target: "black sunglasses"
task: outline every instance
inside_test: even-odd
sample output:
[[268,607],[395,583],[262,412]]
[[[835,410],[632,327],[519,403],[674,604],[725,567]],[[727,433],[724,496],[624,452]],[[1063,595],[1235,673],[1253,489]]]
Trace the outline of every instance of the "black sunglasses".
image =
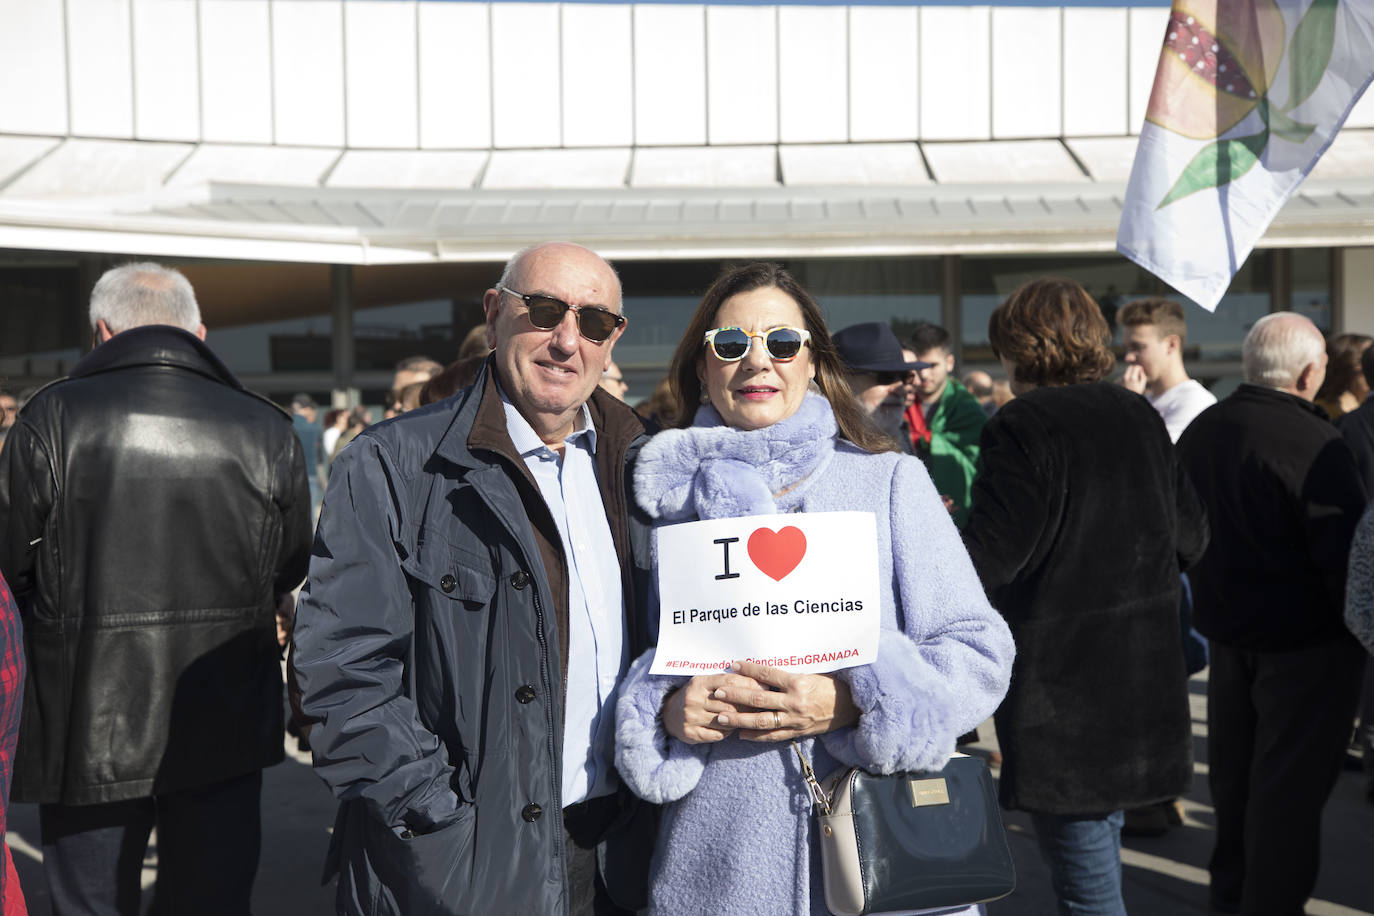
[[726,362],[739,361],[746,356],[755,339],[763,340],[768,357],[776,361],[790,361],[798,356],[803,345],[808,343],[811,336],[809,330],[779,325],[756,335],[737,327],[721,327],[705,332],[704,343],[709,345],[717,358]]
[[625,317],[600,306],[574,306],[554,297],[537,294],[523,294],[502,286],[496,286],[498,290],[519,298],[524,302],[531,325],[540,330],[551,330],[557,327],[569,310],[573,311],[579,332],[585,338],[596,343],[606,342],[615,330],[626,323]]

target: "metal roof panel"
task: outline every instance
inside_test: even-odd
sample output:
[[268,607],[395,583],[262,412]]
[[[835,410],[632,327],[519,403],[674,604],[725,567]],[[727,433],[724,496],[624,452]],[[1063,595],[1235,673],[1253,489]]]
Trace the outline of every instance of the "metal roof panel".
[[312,187],[318,185],[328,169],[339,157],[342,151],[335,148],[202,144],[176,169],[167,182],[170,187],[212,181],[245,183],[250,182]]
[[1000,141],[923,143],[922,147],[937,182],[942,184],[987,183],[990,178],[1002,183],[1084,182],[1089,180],[1058,140],[1004,140]]
[[493,151],[480,185],[483,189],[496,190],[519,188],[610,188],[624,186],[632,150],[628,148],[595,148],[590,149],[502,150]]
[[814,145],[783,145],[777,150],[784,184],[790,187],[809,185],[929,185],[930,180],[919,150],[914,142],[901,143],[853,143]]
[[774,146],[722,146],[718,147],[680,147],[640,148],[635,150],[629,181],[630,186],[636,188],[708,188],[765,187],[777,185],[777,152]]
[[489,151],[367,150],[347,150],[330,173],[326,182],[329,187],[407,188],[470,188],[474,186],[489,158]]
[[97,198],[151,192],[161,188],[166,178],[195,149],[190,144],[131,141],[68,139],[1,191],[0,197],[15,199]]

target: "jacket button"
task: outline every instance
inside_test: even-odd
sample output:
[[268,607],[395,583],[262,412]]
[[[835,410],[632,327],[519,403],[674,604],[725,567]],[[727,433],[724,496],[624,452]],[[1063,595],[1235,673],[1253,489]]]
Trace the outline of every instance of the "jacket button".
[[451,593],[456,589],[457,581],[453,575],[449,574],[445,574],[440,580],[440,588],[446,593]]
[[515,692],[515,697],[520,704],[527,704],[533,701],[536,697],[536,690],[530,685],[521,685]]
[[531,803],[524,807],[521,812],[522,819],[528,822],[533,822],[539,819],[542,814],[542,810],[541,806],[535,803]]
[[517,570],[510,578],[510,582],[513,587],[518,590],[523,590],[529,584],[530,578],[528,574],[523,570]]

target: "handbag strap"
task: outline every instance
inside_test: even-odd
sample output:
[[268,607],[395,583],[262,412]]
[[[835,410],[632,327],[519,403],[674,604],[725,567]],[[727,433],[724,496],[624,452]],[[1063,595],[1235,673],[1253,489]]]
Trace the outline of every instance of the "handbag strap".
[[797,741],[793,739],[791,743],[798,758],[802,774],[812,798],[814,808],[828,817],[831,813],[831,801],[824,789],[819,783],[812,767],[802,751]]

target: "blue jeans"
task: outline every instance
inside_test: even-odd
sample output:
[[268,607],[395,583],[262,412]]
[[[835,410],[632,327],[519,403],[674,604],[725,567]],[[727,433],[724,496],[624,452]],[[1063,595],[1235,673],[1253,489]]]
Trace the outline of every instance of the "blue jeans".
[[1059,913],[1065,916],[1126,916],[1121,890],[1122,872],[1120,853],[1120,836],[1124,818],[1122,810],[1099,816],[1071,816],[1031,813],[1042,855],[1050,867],[1052,883],[1059,903]]

